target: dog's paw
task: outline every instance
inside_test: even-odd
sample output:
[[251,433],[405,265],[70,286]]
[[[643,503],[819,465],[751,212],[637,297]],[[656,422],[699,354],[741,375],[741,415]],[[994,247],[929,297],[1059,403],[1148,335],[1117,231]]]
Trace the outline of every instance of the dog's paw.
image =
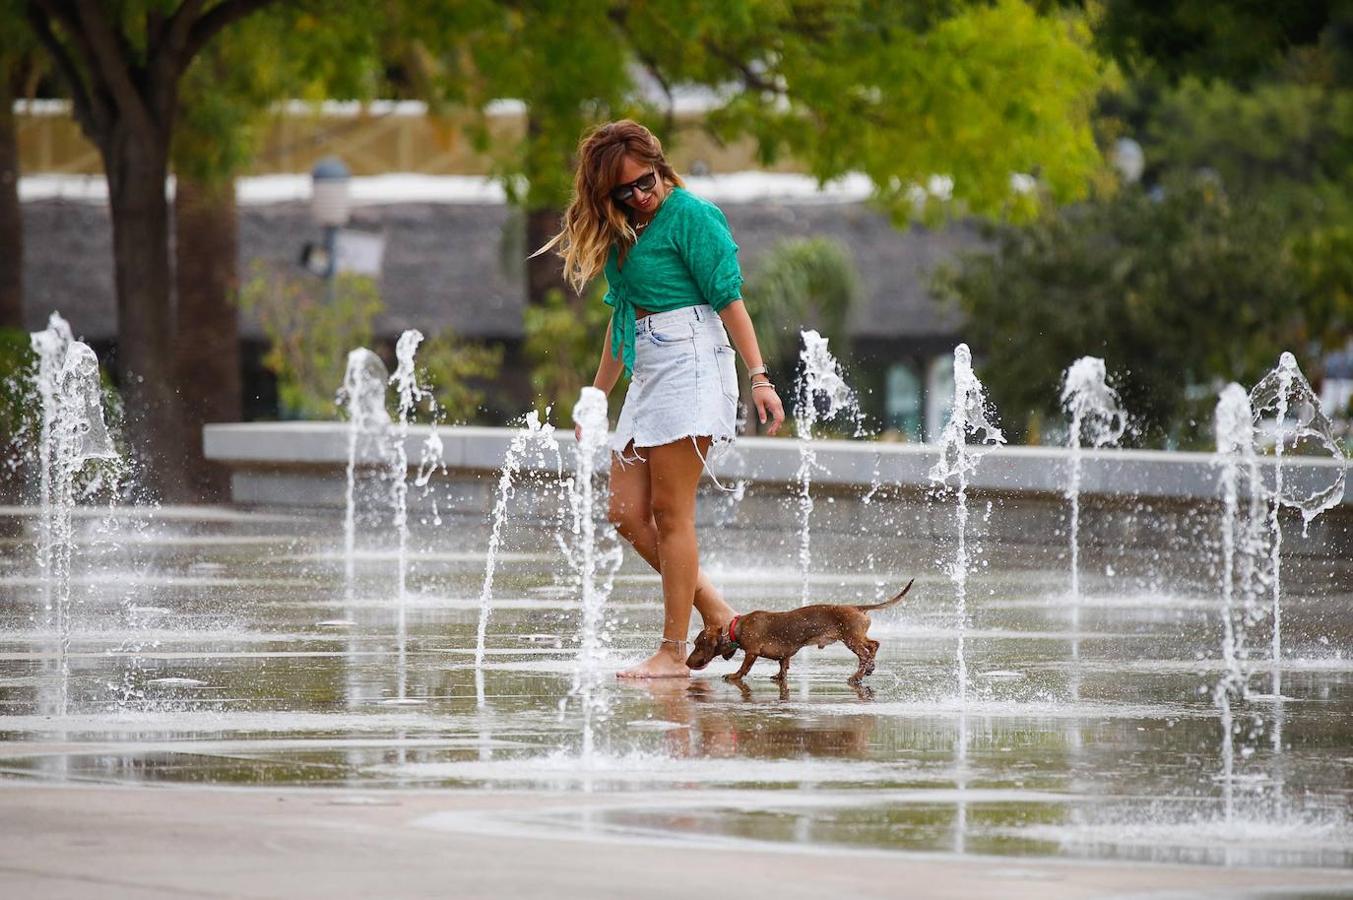
[[742,678],[735,673],[729,673],[722,676],[724,681],[732,683],[738,683],[742,682]]

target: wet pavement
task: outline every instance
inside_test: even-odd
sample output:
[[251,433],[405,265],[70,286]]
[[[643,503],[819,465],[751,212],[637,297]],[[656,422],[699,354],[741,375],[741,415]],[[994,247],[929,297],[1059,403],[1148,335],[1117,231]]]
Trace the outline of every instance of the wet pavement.
[[[412,535],[406,646],[396,644],[395,549],[378,524],[364,527],[353,586],[344,580],[341,515],[232,510],[92,511],[80,516],[66,715],[59,715],[62,675],[41,579],[31,565],[34,517],[9,510],[0,555],[0,769],[10,784],[161,785],[359,791],[366,802],[466,791],[518,800],[472,814],[477,832],[711,842],[722,847],[827,849],[1333,869],[1353,867],[1353,564],[1317,559],[1285,559],[1282,698],[1256,696],[1240,707],[1234,779],[1221,780],[1221,726],[1210,692],[1222,672],[1214,549],[1167,556],[1107,545],[1082,549],[1081,601],[1069,598],[1066,553],[1051,546],[981,546],[968,582],[967,699],[957,697],[953,587],[946,572],[953,548],[930,542],[888,540],[886,527],[814,535],[809,595],[818,602],[871,602],[918,578],[906,605],[874,616],[879,670],[858,690],[845,683],[856,661],[841,645],[797,655],[785,687],[770,680],[776,665],[760,662],[742,686],[720,680],[739,661],[719,662],[689,682],[630,683],[601,678],[584,752],[584,702],[573,692],[580,611],[551,527],[514,520],[503,533],[482,683],[476,684],[474,647],[489,530],[485,522],[453,517],[418,523]],[[702,562],[737,609],[786,609],[799,604],[798,534],[725,517],[702,526]],[[630,552],[614,581],[604,669],[617,669],[648,654],[658,637],[659,580]],[[1258,621],[1249,634],[1253,691],[1268,690],[1267,625]],[[454,813],[425,827],[471,828]]]

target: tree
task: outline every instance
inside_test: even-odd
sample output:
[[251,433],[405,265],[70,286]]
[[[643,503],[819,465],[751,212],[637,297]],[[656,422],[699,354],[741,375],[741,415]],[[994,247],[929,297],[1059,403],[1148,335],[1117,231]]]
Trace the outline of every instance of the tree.
[[[561,0],[528,8],[509,2],[482,3],[476,16],[465,16],[454,33],[443,32],[454,53],[442,52],[451,62],[443,69],[443,82],[454,81],[457,94],[482,114],[497,100],[508,97],[523,103],[525,127],[519,143],[498,145],[485,116],[472,123],[471,135],[479,149],[493,154],[495,175],[505,187],[510,201],[524,211],[525,245],[532,253],[558,232],[561,212],[571,197],[577,143],[586,126],[604,119],[641,115],[650,111],[633,99],[634,85],[629,66],[632,51],[614,25],[615,11],[629,5],[588,0]],[[578,300],[563,279],[562,262],[552,253],[526,259],[526,298],[529,305],[543,306],[552,290],[570,299],[575,309]]]
[[16,128],[13,113],[14,99],[25,94],[35,71],[34,48],[31,34],[23,23],[16,0],[0,0],[0,328],[22,329],[24,324],[23,311],[23,236],[22,213],[18,195],[20,172]]
[[197,499],[220,499],[228,495],[229,468],[206,461],[198,435],[205,423],[236,421],[241,415],[242,397],[238,332],[238,223],[234,180],[256,158],[265,121],[277,100],[331,93],[357,97],[369,89],[369,75],[378,68],[371,30],[362,18],[337,11],[322,20],[308,4],[265,9],[244,20],[203,50],[188,68],[181,83],[181,109],[170,149],[176,187],[174,199],[176,330],[175,384],[194,401],[183,408],[189,476]]
[[1227,380],[1254,381],[1273,365],[1280,350],[1294,350],[1308,372],[1319,374],[1321,348],[1344,343],[1353,324],[1353,231],[1346,226],[1353,209],[1353,70],[1349,39],[1353,5],[1343,0],[1303,4],[1215,3],[1192,0],[1170,4],[1109,0],[1094,11],[1096,45],[1114,57],[1135,79],[1102,101],[1098,126],[1103,134],[1130,133],[1142,143],[1147,164],[1142,186],[1107,186],[1085,203],[1046,213],[1029,226],[996,229],[991,252],[969,256],[942,276],[941,286],[966,312],[975,349],[986,354],[985,367],[993,397],[1015,427],[1059,414],[1056,390],[1062,369],[1082,354],[1103,355],[1145,431],[1136,440],[1202,444],[1208,436],[1215,387]]
[[1136,418],[1139,443],[1196,444],[1209,434],[1212,389],[1232,379],[1251,383],[1272,366],[1282,350],[1305,351],[1308,336],[1320,327],[1308,313],[1311,287],[1278,239],[1284,224],[1272,209],[1248,199],[1229,198],[1213,177],[1176,178],[1157,196],[1132,187],[1102,201],[1051,211],[1032,224],[995,229],[992,252],[972,254],[940,274],[936,287],[963,310],[974,350],[982,356],[983,379],[1010,432],[1020,434],[1046,417],[1059,422],[1058,389],[1062,370],[1084,354],[1104,357],[1126,407]]
[[183,76],[194,59],[226,29],[274,0],[183,0],[175,4],[146,0],[105,3],[94,0],[27,0],[24,10],[30,27],[70,89],[75,119],[102,156],[113,223],[115,282],[118,304],[118,372],[136,449],[147,459],[146,476],[167,495],[185,495],[181,405],[173,387],[173,316],[169,251],[169,213],[165,190],[171,140],[180,109],[179,92]]
[[960,211],[1002,215],[1012,207],[1012,174],[1035,172],[1058,201],[1082,197],[1100,160],[1089,128],[1093,99],[1104,78],[1083,18],[1063,11],[1041,16],[1031,5],[1013,0],[916,6],[852,0],[738,0],[715,7],[691,0],[599,4],[577,0],[527,12],[504,3],[498,24],[470,34],[458,75],[474,82],[469,99],[481,106],[498,96],[522,97],[530,124],[521,145],[503,157],[498,173],[528,210],[555,207],[553,226],[570,190],[573,152],[583,128],[591,122],[637,113],[663,138],[676,136],[673,110],[645,107],[637,94],[635,74],[641,70],[665,89],[694,84],[717,89],[721,98],[705,124],[721,140],[751,135],[766,164],[792,153],[823,181],[857,170],[870,176],[880,201],[901,223],[917,216],[917,193],[935,174],[947,178],[946,198]]
[[766,164],[790,153],[824,181],[855,171],[866,173],[875,186],[877,201],[901,224],[927,211],[922,200],[933,175],[943,186],[937,197],[952,211],[1004,215],[1013,205],[1012,174],[1035,173],[1055,198],[1063,201],[1084,196],[1090,176],[1100,163],[1089,126],[1094,96],[1104,77],[1082,17],[1057,11],[1043,16],[1030,4],[1009,0],[992,3],[894,4],[849,0],[790,3],[743,1],[712,15],[694,15],[690,0],[672,0],[664,17],[630,18],[634,44],[650,51],[644,61],[668,83],[693,82],[721,87],[725,101],[709,115],[709,126],[718,138],[752,135]]
[[1289,60],[1294,50],[1325,44],[1328,49],[1341,44],[1346,57],[1349,43],[1349,28],[1353,23],[1353,5],[1345,0],[1304,0],[1298,3],[1271,3],[1260,0],[1178,0],[1169,4],[1139,0],[1102,0],[1097,11],[1095,33],[1097,45],[1139,77],[1161,77],[1174,82],[1190,76],[1222,80],[1245,85],[1278,69]]

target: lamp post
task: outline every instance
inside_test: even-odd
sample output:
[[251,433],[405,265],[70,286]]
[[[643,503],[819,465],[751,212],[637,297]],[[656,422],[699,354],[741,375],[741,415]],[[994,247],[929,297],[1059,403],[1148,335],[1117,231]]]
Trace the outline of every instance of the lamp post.
[[1145,158],[1143,149],[1137,141],[1129,137],[1123,137],[1116,142],[1110,156],[1111,162],[1127,183],[1136,183],[1141,179],[1145,168]]
[[327,157],[320,160],[312,170],[312,191],[311,210],[313,219],[323,230],[322,258],[315,260],[312,247],[307,262],[310,268],[325,279],[325,303],[332,303],[336,270],[336,249],[338,230],[348,223],[350,204],[350,171],[338,157]]

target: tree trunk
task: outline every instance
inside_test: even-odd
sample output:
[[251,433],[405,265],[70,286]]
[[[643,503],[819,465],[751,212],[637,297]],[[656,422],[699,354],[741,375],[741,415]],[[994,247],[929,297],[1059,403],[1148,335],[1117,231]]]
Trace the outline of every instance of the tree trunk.
[[242,405],[237,300],[237,268],[238,226],[233,179],[218,185],[198,182],[180,173],[177,178],[174,213],[175,225],[175,273],[177,289],[176,382],[185,398],[183,419],[190,479],[200,500],[223,501],[229,498],[229,468],[208,462],[202,454],[202,426],[211,422],[239,422]]
[[173,317],[168,237],[169,211],[165,193],[168,141],[152,133],[140,134],[126,123],[115,126],[103,151],[112,218],[118,321],[116,366],[126,410],[126,428],[139,461],[138,482],[169,502],[192,499],[186,478],[180,401],[173,379]]
[[24,328],[22,287],[23,243],[22,211],[18,196],[18,182],[20,173],[15,120],[13,114],[13,92],[9,83],[9,73],[0,71],[0,328],[20,329]]

